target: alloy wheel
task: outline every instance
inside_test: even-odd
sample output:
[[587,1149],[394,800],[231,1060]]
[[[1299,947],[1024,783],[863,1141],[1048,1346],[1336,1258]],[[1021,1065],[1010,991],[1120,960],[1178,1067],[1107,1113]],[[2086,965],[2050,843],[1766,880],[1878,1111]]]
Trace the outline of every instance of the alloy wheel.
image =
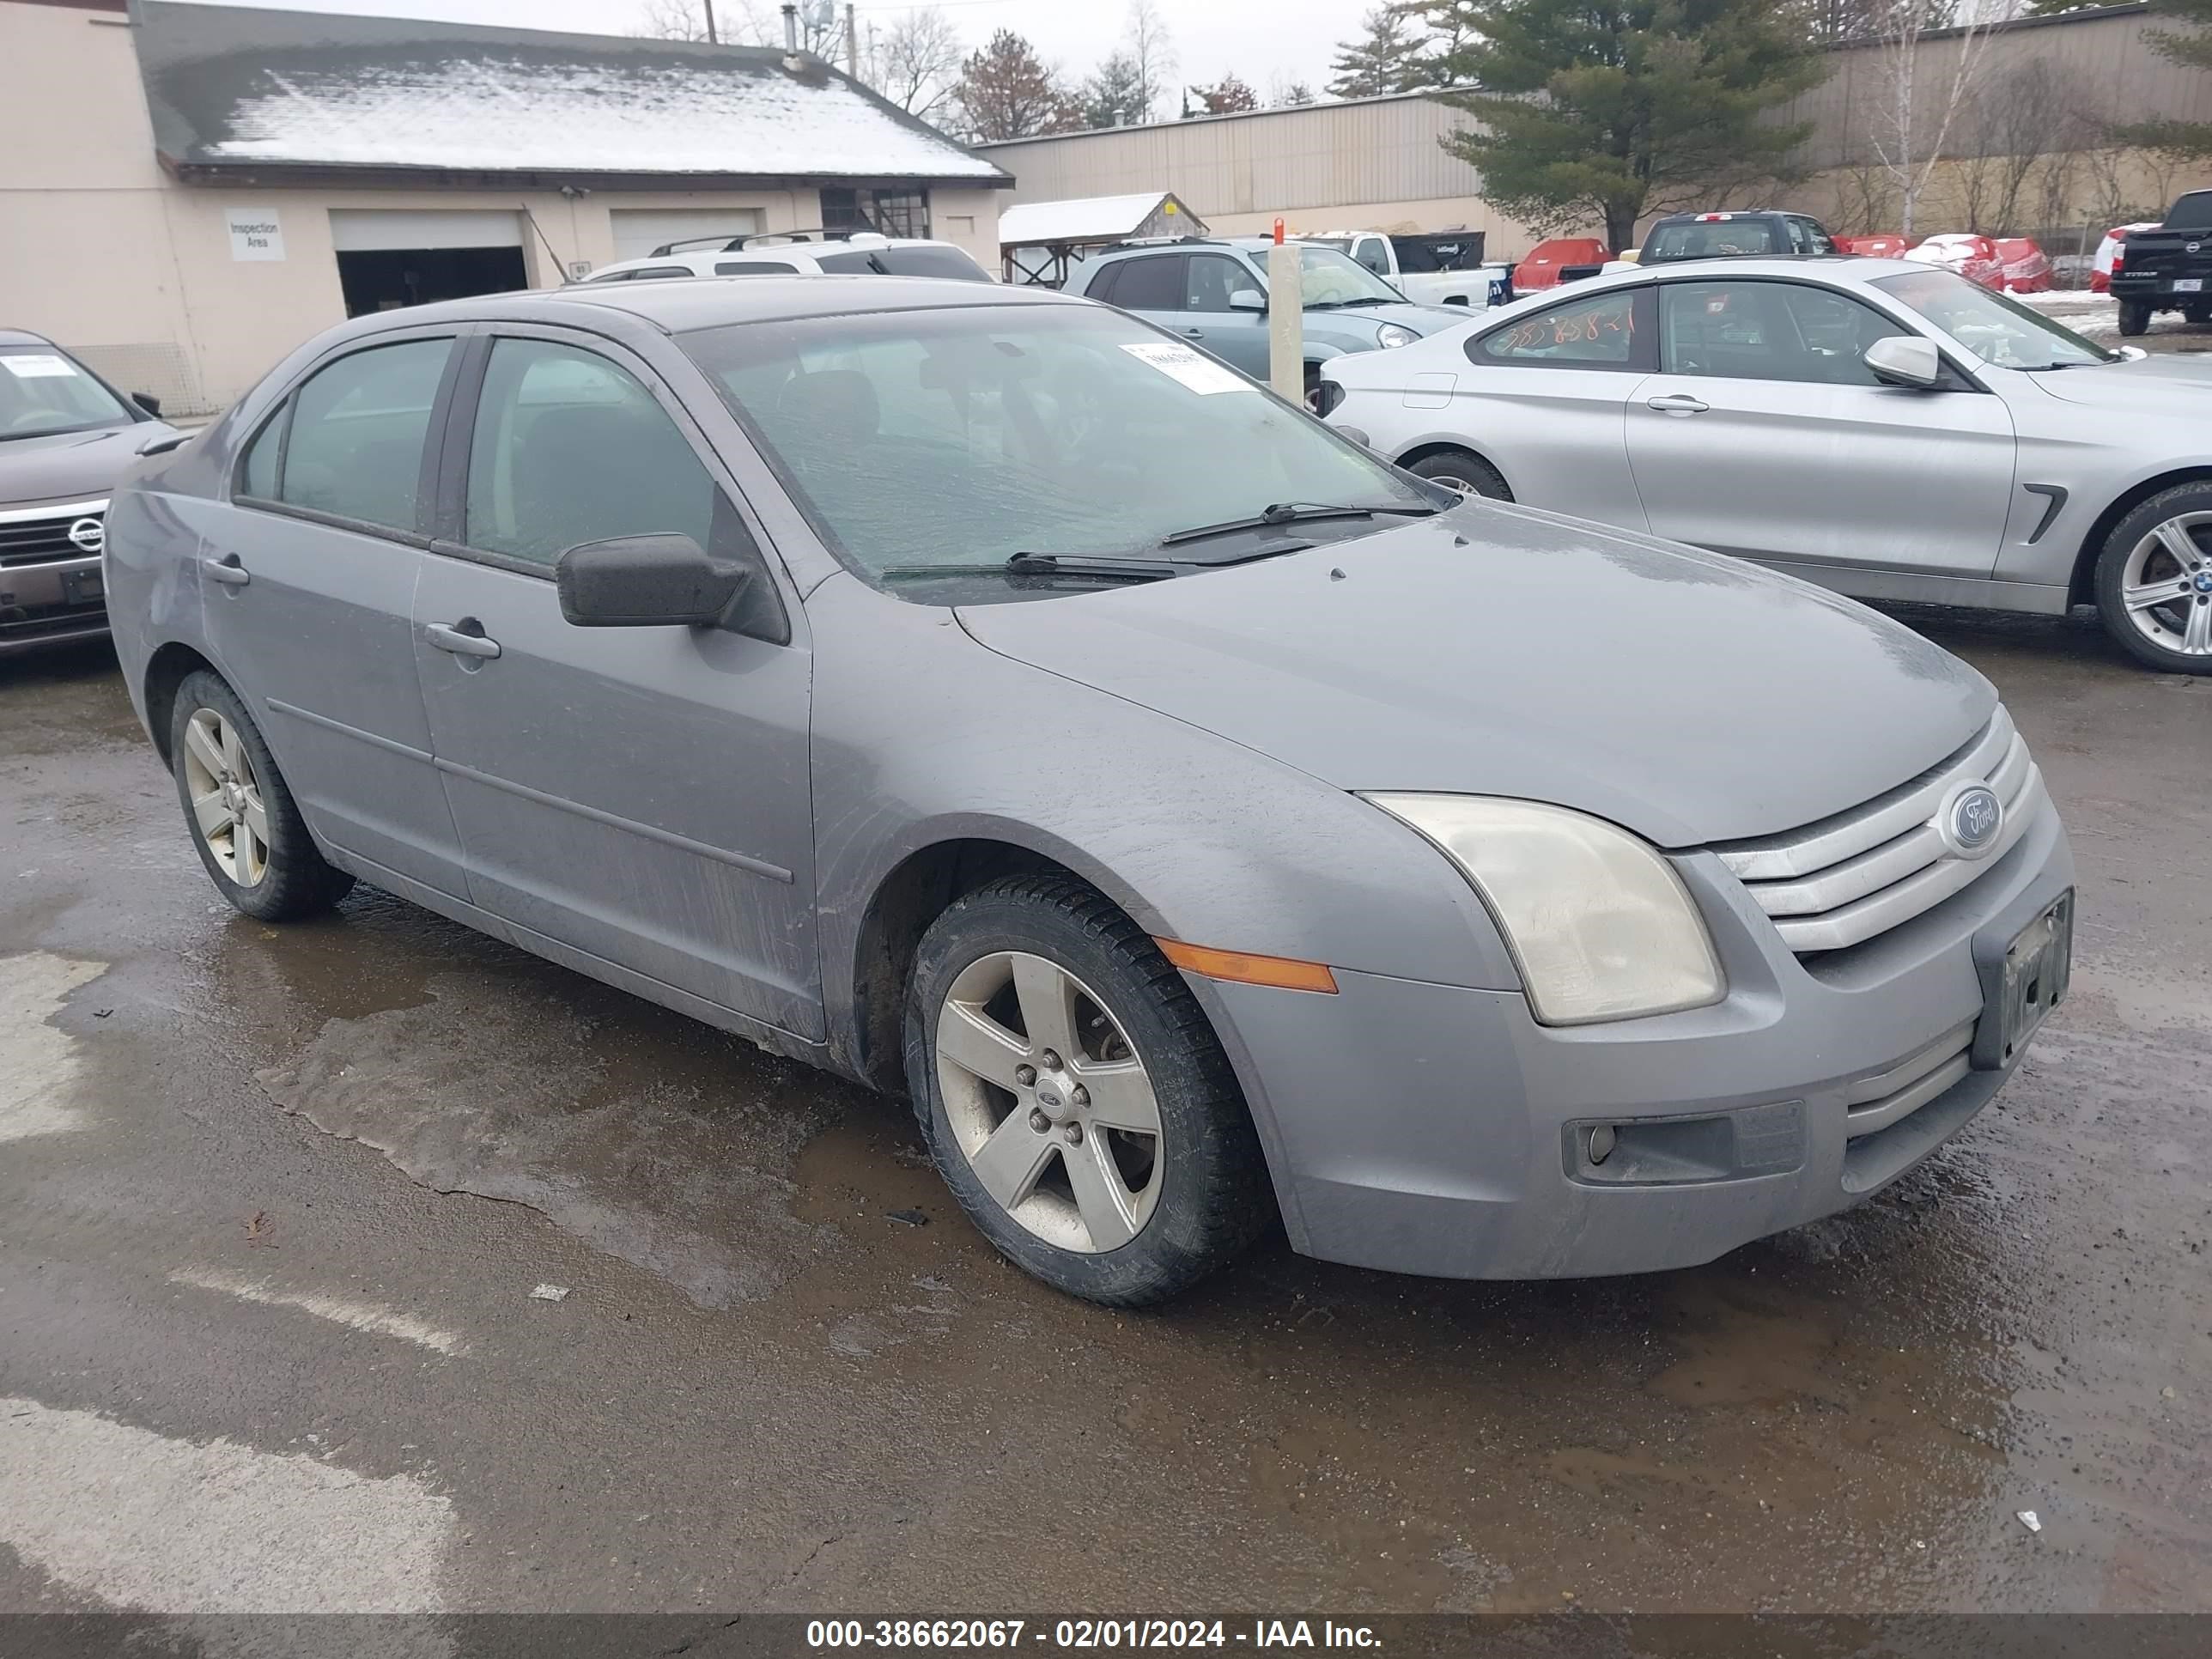
[[2158,525],[2130,551],[2121,573],[2120,591],[2130,625],[2144,638],[2162,649],[2189,656],[2212,656],[2212,510],[2179,514]]
[[1096,1254],[1127,1245],[1146,1226],[1160,1197],[1164,1158],[1159,1108],[1146,1066],[1106,1004],[1079,979],[1047,958],[1025,952],[1000,951],[979,958],[957,975],[939,1013],[933,1041],[946,1121],[979,1182],[1006,1212],[1031,1233],[1065,1250]]
[[270,845],[266,813],[252,759],[237,727],[212,708],[202,708],[193,713],[185,728],[184,760],[187,790],[195,823],[222,873],[241,888],[254,888],[265,878],[269,866]]

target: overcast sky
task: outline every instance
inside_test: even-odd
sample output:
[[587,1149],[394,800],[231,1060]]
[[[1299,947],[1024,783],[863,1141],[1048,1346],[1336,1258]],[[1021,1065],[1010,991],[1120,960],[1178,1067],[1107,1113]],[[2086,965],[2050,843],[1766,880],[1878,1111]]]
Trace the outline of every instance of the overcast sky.
[[[1318,93],[1326,79],[1336,42],[1356,33],[1360,17],[1372,0],[1155,0],[1175,46],[1182,83],[1212,84],[1233,71],[1265,96],[1276,76],[1304,81]],[[1124,32],[1127,0],[939,0],[938,7],[972,46],[1003,26],[1026,35],[1047,60],[1078,78],[1117,44]],[[275,0],[281,8],[425,17],[526,27],[617,33],[636,33],[647,0]],[[860,21],[885,27],[911,7],[884,0],[859,0]],[[777,0],[749,0],[757,15],[774,20]],[[742,9],[748,0],[717,0],[718,15]]]

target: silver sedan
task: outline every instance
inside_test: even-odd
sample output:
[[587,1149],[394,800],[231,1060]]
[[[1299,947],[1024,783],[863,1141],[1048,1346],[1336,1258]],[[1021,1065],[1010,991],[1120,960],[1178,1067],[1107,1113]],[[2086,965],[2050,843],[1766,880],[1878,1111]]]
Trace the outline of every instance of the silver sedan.
[[1875,258],[1718,259],[1664,272],[1620,272],[1528,301],[1403,349],[1333,361],[1318,399],[1332,422],[1415,472],[1480,495],[1513,500],[1756,560],[1855,596],[2051,613],[2094,602],[2115,640],[2160,672],[2212,674],[2212,366],[2098,346],[2021,303],[1923,265]]

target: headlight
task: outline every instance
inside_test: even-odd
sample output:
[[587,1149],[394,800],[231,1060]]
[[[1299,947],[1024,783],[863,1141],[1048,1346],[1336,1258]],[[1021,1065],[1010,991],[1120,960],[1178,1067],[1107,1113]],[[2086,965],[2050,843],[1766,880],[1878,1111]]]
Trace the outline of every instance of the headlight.
[[1725,980],[1702,918],[1672,866],[1652,848],[1609,823],[1567,809],[1526,801],[1455,795],[1389,793],[1366,797],[1427,837],[1458,865],[1497,921],[1520,969],[1534,1015],[1543,1024],[1563,1025],[1645,1016],[1710,1005],[1724,994]]
[[1410,343],[1420,337],[1415,331],[1398,325],[1385,323],[1378,327],[1376,336],[1377,346],[1386,349],[1401,347]]

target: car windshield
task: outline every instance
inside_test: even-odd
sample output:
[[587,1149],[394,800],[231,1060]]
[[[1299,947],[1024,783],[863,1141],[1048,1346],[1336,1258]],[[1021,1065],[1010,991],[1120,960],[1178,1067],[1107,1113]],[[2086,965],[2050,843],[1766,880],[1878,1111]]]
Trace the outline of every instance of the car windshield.
[[126,423],[134,416],[106,388],[69,358],[50,348],[0,349],[0,441]]
[[1645,261],[1765,254],[1789,251],[1780,240],[1778,228],[1774,221],[1760,219],[1681,222],[1656,228],[1643,256]]
[[[1298,245],[1303,306],[1309,307],[1375,302],[1402,303],[1405,297],[1389,283],[1334,247],[1306,243]],[[1255,250],[1252,258],[1263,270],[1267,267],[1271,248]]]
[[1878,278],[1873,284],[1927,319],[1987,365],[2024,370],[2061,368],[2122,361],[2122,354],[2099,346],[2024,304],[1971,282],[1953,272],[1932,269],[1927,271]]
[[[938,568],[1003,589],[988,573],[1017,554],[1158,560],[1164,539],[1180,530],[1250,518],[1279,503],[1347,504],[1418,513],[1433,506],[1401,474],[1212,359],[1114,310],[1077,305],[993,306],[848,315],[715,328],[680,336],[681,346],[706,370],[833,550],[866,579]],[[1360,517],[1296,527],[1300,538],[1344,539],[1400,520]],[[1208,544],[1206,560],[1251,550]]]

